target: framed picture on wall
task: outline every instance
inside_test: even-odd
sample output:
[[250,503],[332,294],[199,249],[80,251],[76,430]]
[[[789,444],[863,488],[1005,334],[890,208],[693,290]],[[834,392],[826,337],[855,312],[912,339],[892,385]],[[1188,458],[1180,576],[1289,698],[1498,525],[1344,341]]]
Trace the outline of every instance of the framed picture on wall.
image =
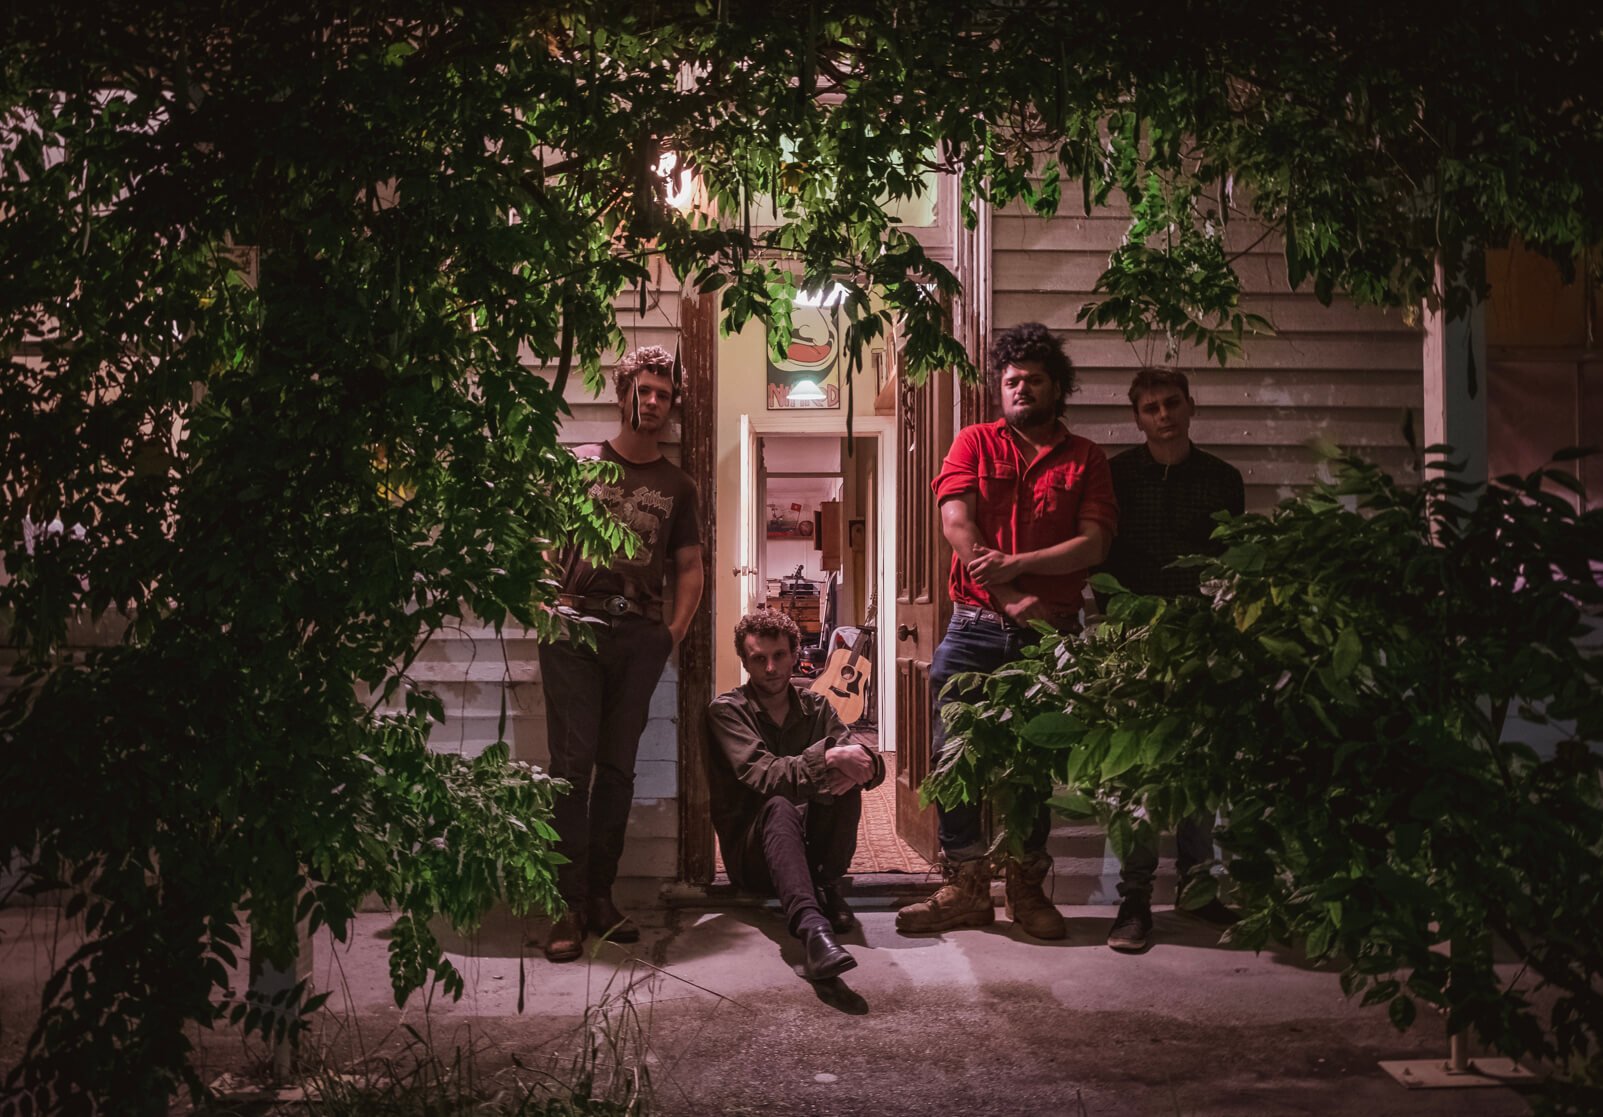
[[864,518],[855,517],[848,520],[847,535],[847,546],[850,551],[858,552],[864,550],[866,543],[866,522]]
[[815,525],[812,512],[808,510],[799,502],[771,503],[767,507],[766,539],[812,540],[815,535]]
[[767,384],[766,405],[768,410],[813,409],[840,409],[844,354],[840,341],[839,315],[836,307],[795,305],[792,312],[792,334],[782,360],[776,362],[771,352],[766,355]]

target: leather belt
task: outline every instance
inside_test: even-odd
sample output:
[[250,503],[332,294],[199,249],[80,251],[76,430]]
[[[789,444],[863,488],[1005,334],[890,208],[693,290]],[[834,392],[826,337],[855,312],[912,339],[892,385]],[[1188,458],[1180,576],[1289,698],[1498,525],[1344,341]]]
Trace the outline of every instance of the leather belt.
[[655,604],[643,606],[622,594],[606,595],[587,595],[557,594],[558,604],[577,611],[615,618],[627,615],[639,616],[649,620],[661,621],[661,607]]
[[1017,629],[1022,627],[1006,616],[995,611],[961,603],[954,603],[951,615],[1006,629]]
[[[1026,625],[1016,622],[1004,614],[988,609],[962,603],[954,603],[952,613],[953,617],[995,626],[1005,631],[1013,631],[1032,634],[1035,630]],[[1071,618],[1066,622],[1054,623],[1054,627],[1065,633],[1075,633],[1080,631],[1079,618]]]

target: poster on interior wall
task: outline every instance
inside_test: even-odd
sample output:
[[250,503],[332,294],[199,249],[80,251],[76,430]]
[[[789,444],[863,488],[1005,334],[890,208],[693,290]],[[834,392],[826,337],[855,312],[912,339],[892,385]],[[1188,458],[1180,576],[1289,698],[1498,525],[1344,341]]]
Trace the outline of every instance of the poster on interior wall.
[[806,409],[839,409],[841,402],[841,381],[844,361],[837,307],[797,306],[793,309],[791,339],[783,360],[775,363],[771,351],[767,356],[767,410]]
[[816,533],[812,512],[799,502],[770,502],[767,506],[767,523],[766,538],[771,539],[812,539]]

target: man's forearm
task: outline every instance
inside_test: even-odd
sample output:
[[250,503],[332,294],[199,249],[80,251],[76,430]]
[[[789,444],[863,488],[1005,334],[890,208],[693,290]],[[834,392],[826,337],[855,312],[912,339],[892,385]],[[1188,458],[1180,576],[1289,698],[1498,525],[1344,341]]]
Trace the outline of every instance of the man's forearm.
[[1070,574],[1098,565],[1106,558],[1107,542],[1101,533],[1086,533],[1051,546],[1017,554],[1014,558],[1018,574],[1059,575]]

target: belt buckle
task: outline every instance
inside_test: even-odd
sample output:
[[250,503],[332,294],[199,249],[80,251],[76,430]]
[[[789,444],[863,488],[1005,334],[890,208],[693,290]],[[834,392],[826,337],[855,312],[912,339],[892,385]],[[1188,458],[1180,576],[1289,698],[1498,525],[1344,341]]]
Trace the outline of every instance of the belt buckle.
[[620,595],[611,595],[602,601],[602,611],[613,617],[620,617],[630,612],[630,603],[627,597]]

